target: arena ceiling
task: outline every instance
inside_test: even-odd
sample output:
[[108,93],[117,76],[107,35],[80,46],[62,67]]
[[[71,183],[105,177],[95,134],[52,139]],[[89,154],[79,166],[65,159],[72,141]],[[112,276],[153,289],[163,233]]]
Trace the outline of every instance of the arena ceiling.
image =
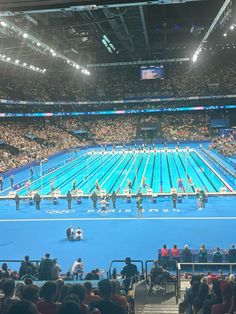
[[[142,1],[111,1],[39,0],[0,0],[0,54],[6,54],[12,59],[19,59],[25,62],[31,62],[39,66],[49,67],[61,61],[59,53],[64,57],[74,61],[79,64],[87,65],[93,63],[123,62],[132,61],[191,57],[224,4],[226,0],[167,0],[146,2]],[[217,22],[204,49],[208,51],[227,43],[232,49],[235,42],[236,34],[227,36],[227,41],[222,35],[236,19],[235,2],[229,1],[227,7]],[[48,49],[43,45],[38,46],[36,38],[42,43],[48,45]],[[53,56],[50,50],[56,52]],[[22,36],[27,33],[27,37]]]

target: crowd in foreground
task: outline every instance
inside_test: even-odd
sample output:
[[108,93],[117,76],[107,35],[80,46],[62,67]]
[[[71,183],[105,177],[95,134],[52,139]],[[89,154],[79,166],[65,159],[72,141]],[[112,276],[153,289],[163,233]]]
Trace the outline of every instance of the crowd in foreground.
[[[51,260],[48,252],[39,264],[41,265],[33,264],[27,255],[22,263],[19,272],[13,272],[9,270],[6,263],[2,264],[2,269],[0,273],[0,314],[30,314],[32,313],[45,314],[118,314],[133,313],[133,298],[128,298],[130,278],[139,274],[136,265],[132,264],[129,256],[125,261],[126,265],[123,268],[121,272],[122,277],[126,283],[128,282],[127,290],[122,295],[120,283],[116,279],[114,275],[112,280],[105,279],[101,279],[102,275],[95,270],[85,276],[83,285],[73,280],[82,279],[83,273],[83,263],[80,257],[75,261],[71,269],[65,276],[58,275],[61,270],[56,260]],[[52,279],[44,283],[44,285],[40,288],[32,282],[37,279],[35,276],[42,280]],[[98,289],[93,289],[91,280],[100,280],[98,283]],[[21,280],[15,285],[15,279]],[[53,277],[54,272],[57,276]]]
[[53,281],[47,281],[41,288],[29,281],[24,283],[19,283],[15,284],[14,280],[2,279],[0,282],[0,314],[124,314],[130,312],[130,305],[126,296],[121,294],[120,291],[119,282],[115,280],[111,280],[105,279],[98,282],[98,289],[93,289],[91,282],[86,282],[82,285],[77,283],[73,284],[67,283],[66,285],[63,280]]
[[195,275],[197,276],[192,276],[190,283],[191,287],[186,290],[184,302],[181,305],[181,309],[180,313],[193,314],[231,314],[235,313],[236,309],[236,279],[234,274],[230,274],[229,276],[225,276],[215,275],[209,272],[207,276]]

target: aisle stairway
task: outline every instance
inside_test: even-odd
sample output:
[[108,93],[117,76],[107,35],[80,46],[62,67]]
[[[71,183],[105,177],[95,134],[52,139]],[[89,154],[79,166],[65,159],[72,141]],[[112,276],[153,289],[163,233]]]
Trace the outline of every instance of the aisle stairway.
[[178,314],[178,305],[174,304],[165,304],[161,303],[163,304],[146,304],[143,311],[143,314]]

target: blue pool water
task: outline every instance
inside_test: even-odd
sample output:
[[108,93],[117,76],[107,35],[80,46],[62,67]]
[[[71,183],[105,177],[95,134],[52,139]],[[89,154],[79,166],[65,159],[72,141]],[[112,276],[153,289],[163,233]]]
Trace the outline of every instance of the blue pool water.
[[[226,187],[227,191],[231,190],[229,186],[211,167],[196,150],[187,151],[183,150],[175,151],[177,150],[156,150],[158,151],[135,152],[131,151],[121,152],[107,152],[97,151],[84,153],[78,156],[73,160],[51,172],[43,176],[42,180],[39,178],[31,182],[30,191],[38,191],[40,194],[47,195],[51,194],[51,183],[54,182],[54,188],[62,194],[66,194],[68,190],[72,190],[74,180],[76,179],[75,190],[81,189],[84,194],[90,194],[96,189],[95,184],[97,179],[100,189],[105,189],[108,194],[114,191],[121,195],[127,187],[128,180],[131,180],[132,192],[135,195],[139,190],[145,194],[148,188],[152,189],[154,193],[170,193],[171,188],[177,188],[177,180],[182,177],[184,185],[183,191],[194,193],[197,186],[207,192],[219,192],[222,187]],[[29,189],[25,186],[19,190],[19,195],[27,195]],[[191,187],[188,183],[189,178],[192,178],[193,185]],[[144,186],[142,178],[145,178]]]

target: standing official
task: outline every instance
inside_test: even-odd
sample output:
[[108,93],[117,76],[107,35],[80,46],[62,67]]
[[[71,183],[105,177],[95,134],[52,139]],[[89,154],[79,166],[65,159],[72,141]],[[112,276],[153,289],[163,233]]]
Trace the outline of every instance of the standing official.
[[12,174],[10,177],[10,182],[12,190],[14,187],[14,177]]
[[36,194],[34,196],[34,201],[36,205],[36,210],[40,210],[40,206],[41,198],[39,194],[38,193],[37,191]]
[[15,195],[15,200],[16,210],[19,211],[20,207],[19,209],[20,203],[20,198],[18,194]]
[[114,210],[116,207],[116,199],[117,197],[115,191],[113,191],[111,196],[113,207]]
[[68,190],[67,195],[68,209],[71,209],[72,199],[72,195],[70,191],[69,192]]
[[3,189],[3,185],[4,179],[3,181],[3,176],[0,176],[0,191],[4,190]]
[[31,179],[32,179],[34,175],[34,170],[32,165],[30,168],[30,173]]
[[177,198],[177,194],[178,193],[174,192],[173,191],[172,196],[173,209],[175,212],[176,208]]
[[93,202],[93,208],[96,209],[97,209],[97,203],[98,197],[96,192],[94,191],[91,197],[91,198]]

